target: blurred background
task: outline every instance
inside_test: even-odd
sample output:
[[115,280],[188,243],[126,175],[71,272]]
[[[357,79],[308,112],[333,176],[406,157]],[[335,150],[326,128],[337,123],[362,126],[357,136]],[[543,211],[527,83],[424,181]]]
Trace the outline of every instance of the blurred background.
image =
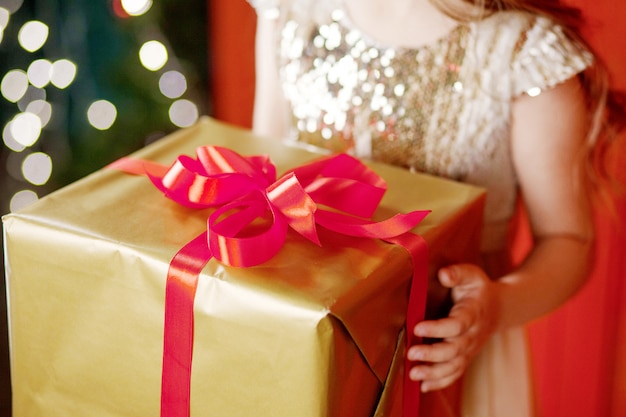
[[207,9],[206,0],[189,0],[182,2],[171,0],[47,0],[0,0],[0,124],[3,142],[0,157],[0,212],[16,210],[51,191],[77,179],[123,155],[178,128],[192,125],[200,115],[209,113],[207,26]]
[[[193,124],[199,116],[211,114],[207,25],[209,8],[205,0],[0,0],[0,184],[0,215],[16,210],[73,181],[179,128]],[[6,313],[5,284],[3,278],[0,301],[0,417],[10,416],[10,392]]]

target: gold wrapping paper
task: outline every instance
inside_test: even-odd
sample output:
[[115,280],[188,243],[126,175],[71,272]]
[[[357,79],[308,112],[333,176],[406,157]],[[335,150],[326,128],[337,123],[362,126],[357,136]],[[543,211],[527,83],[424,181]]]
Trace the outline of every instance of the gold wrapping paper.
[[[10,335],[14,417],[91,416],[159,416],[165,279],[170,258],[185,244],[204,229],[207,212],[189,210],[163,197],[147,179],[105,169],[97,172],[3,219],[10,312]],[[374,240],[349,238],[322,231],[320,248],[291,232],[284,248],[269,262],[253,268],[229,268],[212,260],[201,275],[195,305],[195,332],[191,402],[191,416],[283,416],[287,417],[372,416],[388,373],[402,326],[411,269],[408,255],[402,248]],[[429,242],[432,270],[445,263],[472,260],[477,254],[484,196],[481,189],[374,163],[372,167],[390,184],[377,215],[382,219],[398,212],[425,209],[433,211],[416,230]],[[313,153],[254,136],[249,132],[204,117],[197,125],[180,131],[132,155],[169,164],[180,154],[194,155],[196,147],[208,144],[225,146],[245,155],[269,154],[280,172],[318,157]],[[433,284],[429,291],[431,316],[443,302],[445,295]]]

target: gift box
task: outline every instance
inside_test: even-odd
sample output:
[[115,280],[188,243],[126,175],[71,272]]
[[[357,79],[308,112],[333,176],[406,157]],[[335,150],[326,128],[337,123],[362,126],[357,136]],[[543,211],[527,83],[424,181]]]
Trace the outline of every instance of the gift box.
[[[164,330],[163,318],[166,276],[172,257],[204,228],[211,209],[191,209],[164,198],[146,178],[105,168],[40,200],[31,206],[3,218],[9,306],[13,407],[15,417],[54,416],[155,416],[159,414]],[[320,247],[294,233],[287,233],[286,243],[274,257],[259,265],[244,268],[228,266],[213,259],[202,269],[195,297],[193,355],[190,401],[191,416],[372,416],[389,377],[392,360],[402,355],[401,335],[413,267],[406,249],[380,240],[346,236],[320,228]],[[433,272],[442,265],[477,259],[485,192],[478,188],[375,163],[366,163],[389,184],[375,217],[382,220],[402,211],[432,210],[414,231],[428,242],[430,278],[428,301],[430,316],[439,315],[446,305],[446,292],[436,285]],[[226,147],[244,155],[269,155],[280,172],[321,157],[315,153],[256,136],[249,132],[206,118],[147,147],[132,156],[168,165],[180,154],[192,155],[197,147],[209,144]]]

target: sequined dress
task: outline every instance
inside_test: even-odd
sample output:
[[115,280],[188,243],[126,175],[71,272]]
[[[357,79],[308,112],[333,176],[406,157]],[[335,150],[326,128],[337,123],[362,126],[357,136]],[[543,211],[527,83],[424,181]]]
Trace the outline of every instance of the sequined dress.
[[[336,151],[345,151],[410,169],[482,186],[487,189],[483,251],[503,250],[517,195],[517,180],[512,161],[509,138],[512,99],[522,94],[536,95],[584,70],[594,59],[584,48],[567,38],[560,27],[547,19],[517,11],[498,12],[479,22],[461,23],[436,41],[417,48],[396,47],[380,43],[354,25],[340,0],[250,0],[259,12],[278,19],[280,30],[278,40],[280,77],[292,114],[292,139]],[[515,329],[505,334],[498,334],[486,347],[466,376],[463,416],[508,417],[527,417],[533,413],[523,330]]]

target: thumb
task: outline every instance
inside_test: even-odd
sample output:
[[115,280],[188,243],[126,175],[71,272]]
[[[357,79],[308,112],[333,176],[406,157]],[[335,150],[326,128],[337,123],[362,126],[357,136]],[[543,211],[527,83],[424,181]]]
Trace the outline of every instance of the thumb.
[[455,264],[440,269],[438,273],[438,277],[441,284],[445,287],[450,288],[462,286],[471,286],[481,282],[483,277],[486,274],[478,267],[471,264]]

